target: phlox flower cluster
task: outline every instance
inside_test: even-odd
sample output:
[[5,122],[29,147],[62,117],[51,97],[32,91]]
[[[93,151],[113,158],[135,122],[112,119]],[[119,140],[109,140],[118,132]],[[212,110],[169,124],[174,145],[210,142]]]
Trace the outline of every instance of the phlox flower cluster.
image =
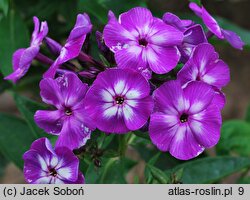
[[[24,162],[24,175],[28,183],[84,183],[84,178],[79,169],[79,161],[73,150],[84,146],[94,133],[95,128],[107,134],[124,134],[135,131],[149,130],[143,134],[149,134],[152,144],[162,152],[168,152],[177,159],[188,160],[194,158],[203,152],[205,148],[212,148],[219,140],[222,121],[221,113],[226,101],[222,88],[226,86],[230,80],[229,68],[225,62],[220,59],[218,54],[208,39],[212,36],[226,40],[235,48],[242,49],[244,44],[236,33],[222,29],[216,21],[204,7],[199,7],[196,3],[191,3],[190,7],[203,21],[207,27],[207,31],[199,24],[187,19],[181,19],[172,13],[165,13],[162,18],[157,18],[146,8],[136,7],[116,17],[111,10],[108,14],[108,22],[105,26],[103,32],[96,32],[97,42],[100,52],[110,65],[101,62],[93,58],[84,47],[92,30],[92,25],[88,14],[79,14],[75,24],[66,41],[63,45],[48,36],[48,26],[46,22],[39,23],[38,17],[34,17],[34,29],[29,47],[17,50],[13,55],[13,68],[14,72],[5,78],[16,83],[27,73],[34,59],[49,67],[44,74],[40,83],[40,95],[44,103],[50,106],[48,110],[38,110],[35,114],[34,119],[37,125],[49,134],[56,135],[57,139],[53,148],[48,138],[42,138],[35,141],[23,156]],[[55,61],[41,53],[40,46],[44,42],[48,49],[56,57]]]

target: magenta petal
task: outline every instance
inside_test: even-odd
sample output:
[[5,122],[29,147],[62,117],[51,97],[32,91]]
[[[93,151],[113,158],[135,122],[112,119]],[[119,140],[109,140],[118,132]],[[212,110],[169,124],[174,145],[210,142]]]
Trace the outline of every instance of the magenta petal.
[[67,148],[63,147],[59,147],[54,149],[60,161],[59,162],[55,169],[56,169],[59,176],[58,178],[62,180],[70,181],[73,182],[77,181],[78,177],[79,169],[79,162],[78,158],[74,155],[74,153]]
[[13,55],[12,60],[13,69],[14,71],[18,69],[19,67],[20,60],[23,54],[26,49],[25,48],[21,48],[21,49],[16,50]]
[[177,64],[180,58],[180,54],[178,49],[175,47],[163,47],[150,44],[152,45],[148,45],[147,49],[145,51],[145,55],[147,58],[148,63],[151,70],[156,73],[161,74],[167,73],[168,72],[174,68]]
[[74,27],[70,33],[65,45],[62,48],[60,54],[56,60],[45,73],[43,76],[45,78],[53,78],[55,75],[57,69],[64,63],[78,56],[81,50],[83,44],[85,40],[87,34],[91,31],[92,27],[92,25],[89,18],[87,14],[83,13],[85,14],[78,14],[76,22]]
[[155,90],[153,94],[153,97],[155,101],[155,110],[161,112],[162,112],[168,115],[178,115],[178,113],[184,110],[185,110],[185,108],[183,96],[183,91],[181,87],[181,85],[179,81],[169,81],[165,83],[161,86],[161,87]]
[[196,15],[200,17],[202,17],[202,8],[195,3],[194,2],[190,2],[192,3],[189,3],[189,8],[194,12],[195,12]]
[[[23,169],[25,181],[28,183],[37,183],[37,179],[42,179],[40,178],[46,177],[42,175],[43,171],[41,168],[41,166],[39,160],[37,159],[38,155],[36,150],[30,150],[24,153],[26,154],[23,155],[24,163],[24,167]],[[43,182],[45,183],[49,183],[50,179],[51,178],[47,178],[47,182]]]
[[235,33],[235,32],[227,30],[222,30],[223,34],[225,38],[234,48],[238,49],[243,50],[243,46],[246,44],[241,40],[240,36]]
[[190,82],[184,90],[184,94],[185,100],[189,105],[189,107],[188,112],[194,114],[200,112],[205,109],[207,108],[207,107],[211,102],[212,101],[215,94],[213,88],[209,85],[205,83],[201,82],[193,81],[195,82]]
[[215,19],[210,15],[204,7],[202,7],[202,17],[203,21],[209,30],[217,36],[218,38],[223,39],[224,39],[224,37],[222,33],[222,31],[219,25]]
[[[152,111],[153,107],[153,101],[151,97],[149,96],[147,97],[142,99],[136,100],[127,100],[127,105],[123,107],[123,111],[125,123],[127,127],[131,130],[137,130],[146,124],[147,121]],[[129,115],[125,114],[129,111]]]
[[177,79],[181,82],[182,85],[184,85],[189,82],[191,81],[195,81],[199,75],[199,71],[196,64],[195,66],[191,60],[189,60],[178,73],[177,75]]
[[202,80],[207,83],[211,85],[213,85],[219,88],[226,86],[229,83],[230,79],[230,73],[229,68],[226,63],[225,64],[222,60],[218,60],[214,65],[210,65],[207,67],[207,71],[205,75],[203,75]]
[[183,39],[183,33],[176,28],[172,26],[166,24],[161,20],[157,18],[155,18],[153,24],[151,25],[151,29],[148,34],[149,36],[150,37],[148,39],[149,43],[163,47],[166,46],[174,46],[179,45],[182,43]]
[[56,148],[61,147],[66,147],[72,150],[80,147],[86,144],[87,140],[90,138],[91,130],[87,127],[81,122],[74,118],[69,117],[64,119],[63,126],[57,141],[56,142]]
[[119,50],[123,49],[126,45],[135,40],[135,37],[119,23],[112,12],[110,10],[109,14],[110,18],[108,23],[104,28],[103,35],[105,43],[113,52],[119,51]]
[[65,114],[60,110],[50,111],[44,110],[39,110],[35,113],[34,118],[34,119],[37,125],[48,133],[55,135],[58,135],[60,132],[62,128],[62,118]]
[[224,93],[218,89],[215,88],[214,91],[215,89],[215,94],[213,100],[212,99],[212,104],[216,105],[221,111],[224,107],[226,102],[226,98]]
[[24,49],[20,49],[13,54],[13,64],[14,72],[6,77],[4,78],[7,80],[11,80],[15,83],[26,74],[29,69],[32,62],[38,53],[40,48],[36,46],[35,46]]
[[189,124],[192,131],[199,143],[200,144],[207,148],[209,148],[215,145],[219,141],[220,135],[220,129],[222,122],[220,110],[216,107],[218,106],[212,104],[212,105],[207,107],[206,109],[201,112],[194,115],[190,116],[190,120]]
[[47,79],[43,79],[40,83],[40,95],[42,98],[43,102],[47,103],[48,104],[56,106],[59,110],[61,108],[63,103],[64,103],[62,98],[62,94],[60,93],[60,89],[58,84],[57,83],[54,79],[46,78]]
[[115,53],[115,59],[117,63],[118,68],[122,68],[123,69],[128,68],[136,70],[145,69],[147,68],[147,64],[146,60],[143,60],[142,57],[142,48],[139,46],[130,46],[132,47],[125,48]]
[[164,151],[169,151],[169,148],[171,144],[172,138],[174,137],[176,132],[178,128],[178,124],[179,120],[176,116],[172,115],[168,115],[158,112],[154,113],[153,113],[150,118],[149,130],[149,134],[152,141],[154,145],[156,145],[159,150]]
[[127,31],[134,33],[132,34],[140,33],[138,34],[143,35],[147,34],[148,30],[151,25],[151,24],[153,21],[153,17],[151,13],[148,9],[140,7],[135,7],[124,13],[119,16],[119,20],[122,26],[126,28]]
[[200,154],[204,151],[204,147],[201,146],[197,141],[188,125],[182,125],[181,127],[180,125],[176,132],[174,137],[171,142],[170,150],[170,154],[176,158],[180,159],[181,160],[188,160],[198,156]]
[[196,47],[193,53],[193,61],[195,65],[199,68],[199,71],[203,71],[205,68],[207,66],[211,63],[209,62],[214,62],[219,58],[218,53],[216,53],[214,48],[211,44],[207,43],[203,44],[201,44]]
[[60,88],[60,93],[62,97],[64,102],[62,103],[67,107],[71,107],[77,104],[82,101],[87,91],[88,87],[88,85],[84,83],[78,78],[76,74],[72,73],[65,73],[62,77],[58,77],[56,80],[56,81],[58,84],[58,88]]

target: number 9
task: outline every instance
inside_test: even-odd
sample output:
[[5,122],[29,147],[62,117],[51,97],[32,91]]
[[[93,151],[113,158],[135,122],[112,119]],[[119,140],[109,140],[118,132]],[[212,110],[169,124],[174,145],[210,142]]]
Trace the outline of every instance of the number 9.
[[239,187],[238,189],[239,195],[243,195],[244,193],[244,188],[243,187]]

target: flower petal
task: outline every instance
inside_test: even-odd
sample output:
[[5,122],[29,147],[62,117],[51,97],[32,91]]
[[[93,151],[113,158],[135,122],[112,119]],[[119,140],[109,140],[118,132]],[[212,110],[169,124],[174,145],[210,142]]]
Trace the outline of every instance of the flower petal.
[[58,84],[60,89],[60,93],[62,97],[64,102],[62,103],[67,107],[72,107],[82,101],[87,91],[88,87],[88,85],[84,83],[78,78],[76,74],[72,73],[66,73],[62,76],[57,78],[56,81]]
[[127,30],[120,24],[118,22],[114,15],[110,10],[109,12],[109,19],[108,23],[104,28],[103,35],[105,43],[113,52],[119,51],[120,50],[127,46],[130,42],[135,40],[135,37]]
[[91,31],[92,27],[90,20],[88,15],[84,13],[85,14],[79,14],[77,15],[77,19],[74,27],[70,33],[65,45],[62,48],[60,54],[56,60],[45,73],[43,76],[45,78],[53,78],[55,75],[56,71],[59,67],[59,66],[68,61],[76,57],[80,54],[81,49],[84,42],[87,34]]
[[176,132],[174,137],[171,142],[170,149],[170,154],[176,158],[182,160],[188,160],[198,156],[200,154],[204,151],[204,147],[200,145],[197,141],[188,125],[184,124],[184,125],[179,126]]
[[143,35],[147,34],[151,27],[151,23],[153,22],[153,17],[151,13],[148,9],[140,7],[135,7],[126,12],[121,14],[119,17],[119,21],[123,27],[134,35],[138,36],[137,33],[141,35]]
[[209,148],[215,145],[219,141],[220,135],[220,130],[222,122],[221,115],[220,111],[217,106],[212,104],[211,106],[207,107],[207,109],[206,109],[201,112],[194,115],[190,116],[190,127],[198,142],[203,146],[207,148]]
[[176,46],[181,44],[183,40],[183,33],[174,27],[169,25],[165,24],[161,19],[155,18],[150,30],[150,31],[148,34],[148,42],[151,44],[157,45],[163,47],[172,46]]
[[231,45],[232,46],[237,49],[243,50],[243,47],[245,44],[241,39],[239,35],[238,36],[235,32],[228,30],[222,30],[222,32],[225,38]]
[[43,102],[44,102],[47,104],[53,105],[59,109],[62,108],[62,104],[64,103],[62,96],[61,92],[60,94],[60,89],[58,84],[56,80],[49,78],[44,78],[46,79],[42,79],[42,80],[40,83],[40,95],[42,98]]
[[62,124],[63,122],[62,118],[64,115],[64,113],[60,110],[51,111],[43,110],[39,110],[35,113],[34,118],[34,119],[37,125],[48,133],[55,135],[58,135],[60,132],[62,128]]
[[183,91],[182,89],[179,81],[169,81],[165,83],[153,92],[153,97],[155,101],[155,110],[166,114],[169,115],[178,115],[178,113],[183,111],[184,109],[185,111],[185,104],[183,96]]
[[189,107],[188,112],[193,114],[198,113],[207,108],[209,104],[210,104],[214,97],[215,93],[212,87],[209,85],[205,83],[197,81],[193,81],[188,84],[186,88],[184,88],[184,96],[186,101],[189,105]]
[[229,68],[226,63],[225,64],[222,60],[218,60],[217,62],[212,65],[208,65],[205,75],[203,75],[202,80],[207,83],[211,85],[213,85],[217,87],[218,88],[224,87],[225,86],[229,83],[230,79],[230,73]]
[[67,148],[63,147],[59,147],[55,149],[56,154],[57,154],[59,159],[59,163],[56,167],[55,169],[57,172],[61,180],[65,180],[74,182],[75,181],[78,179],[78,172],[79,161],[72,151]]
[[143,58],[146,59],[149,65],[150,69],[154,72],[158,74],[163,74],[168,72],[173,69],[177,65],[180,58],[180,54],[179,50],[175,47],[163,47],[155,45],[150,44],[144,52],[143,50]]
[[73,117],[69,117],[64,119],[63,126],[57,141],[56,142],[56,148],[61,147],[66,147],[70,149],[71,150],[78,148],[86,144],[87,140],[90,139],[91,131],[90,129],[83,124],[84,123],[79,121],[75,118]]
[[152,111],[153,107],[153,101],[151,97],[149,96],[147,97],[142,99],[136,100],[127,100],[126,103],[128,105],[124,105],[123,108],[123,113],[126,126],[131,130],[137,130],[146,124],[147,121]]
[[178,125],[177,125],[179,121],[177,117],[173,115],[168,115],[158,112],[154,113],[153,113],[150,118],[149,130],[149,134],[152,141],[154,145],[156,145],[159,150],[164,151],[169,151],[169,148],[171,144],[172,139],[175,135],[176,132],[178,128]]

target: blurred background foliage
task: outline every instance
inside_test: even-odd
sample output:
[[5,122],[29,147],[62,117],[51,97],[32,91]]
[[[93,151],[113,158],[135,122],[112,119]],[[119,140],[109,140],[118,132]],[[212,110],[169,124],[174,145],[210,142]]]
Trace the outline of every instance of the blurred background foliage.
[[[250,106],[247,107],[250,99],[249,85],[250,63],[249,65],[250,35],[249,13],[250,5],[248,0],[212,0],[208,1],[202,0],[203,4],[216,18],[224,29],[228,29],[237,32],[246,44],[244,51],[240,52],[232,48],[224,42],[212,38],[211,41],[215,46],[221,57],[230,65],[232,81],[224,91],[227,96],[227,104],[223,112],[224,122],[221,131],[221,139],[218,145],[214,148],[206,151],[197,158],[189,161],[178,161],[167,153],[161,153],[152,146],[147,133],[141,132],[130,133],[124,136],[107,135],[98,131],[94,132],[86,148],[75,152],[81,159],[81,169],[85,175],[87,183],[250,183]],[[102,31],[104,26],[107,22],[107,14],[110,9],[117,15],[133,7],[138,6],[148,7],[154,15],[160,17],[166,12],[173,12],[184,18],[190,18],[197,22],[202,23],[188,8],[189,0],[52,0],[0,0],[0,183],[23,183],[22,170],[23,163],[22,155],[34,140],[40,137],[48,137],[53,142],[55,138],[45,133],[35,125],[33,117],[36,110],[47,108],[41,102],[38,84],[46,67],[34,62],[29,72],[16,86],[2,79],[12,71],[12,53],[18,48],[28,46],[33,27],[32,17],[37,15],[40,20],[47,20],[49,27],[49,36],[63,44],[75,22],[77,13],[85,12],[89,14],[93,25],[93,33],[90,38],[91,46],[91,54],[97,59],[101,60],[95,40],[95,31]],[[196,2],[200,4],[200,0],[191,0]]]

